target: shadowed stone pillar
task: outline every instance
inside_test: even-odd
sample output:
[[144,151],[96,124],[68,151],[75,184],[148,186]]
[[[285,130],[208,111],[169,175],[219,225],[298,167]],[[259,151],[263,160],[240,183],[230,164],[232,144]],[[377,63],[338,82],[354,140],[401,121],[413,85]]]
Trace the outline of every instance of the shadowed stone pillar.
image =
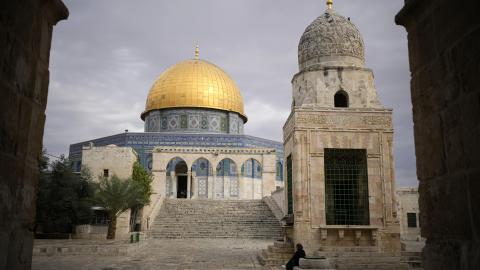
[[405,27],[408,33],[408,39],[411,76],[411,90],[417,163],[417,175],[420,182],[419,189],[420,222],[422,236],[427,239],[423,257],[425,270],[458,269],[480,269],[480,100],[480,30],[480,1],[416,0],[405,1],[405,6],[396,17],[396,23]]
[[0,4],[0,128],[0,269],[14,270],[31,268],[31,262],[35,216],[35,206],[38,177],[38,166],[37,161],[41,154],[49,80],[49,60],[53,25],[68,17],[68,11],[64,4],[58,0],[33,1],[3,0]]
[[190,199],[191,197],[191,186],[192,180],[191,182],[192,174],[192,173],[190,169],[189,169],[187,173],[187,199]]

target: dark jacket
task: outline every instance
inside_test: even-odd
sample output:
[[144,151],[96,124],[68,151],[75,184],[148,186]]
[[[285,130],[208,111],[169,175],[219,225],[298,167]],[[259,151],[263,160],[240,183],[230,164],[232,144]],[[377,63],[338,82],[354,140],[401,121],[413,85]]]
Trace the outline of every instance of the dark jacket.
[[297,250],[293,256],[287,264],[287,268],[288,270],[293,269],[294,266],[299,266],[299,262],[300,258],[305,258],[306,256],[306,254],[304,250]]

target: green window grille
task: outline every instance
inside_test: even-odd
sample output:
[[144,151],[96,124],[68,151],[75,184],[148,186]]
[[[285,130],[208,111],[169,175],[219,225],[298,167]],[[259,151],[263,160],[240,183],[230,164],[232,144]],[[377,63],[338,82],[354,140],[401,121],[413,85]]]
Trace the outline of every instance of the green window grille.
[[292,157],[291,155],[287,157],[287,202],[288,210],[287,214],[293,214],[293,201],[292,178]]
[[408,228],[416,228],[417,226],[417,217],[416,213],[407,213],[407,222]]
[[369,225],[369,208],[368,185],[367,156],[366,150],[362,149],[325,149],[325,177],[326,219],[327,225]]

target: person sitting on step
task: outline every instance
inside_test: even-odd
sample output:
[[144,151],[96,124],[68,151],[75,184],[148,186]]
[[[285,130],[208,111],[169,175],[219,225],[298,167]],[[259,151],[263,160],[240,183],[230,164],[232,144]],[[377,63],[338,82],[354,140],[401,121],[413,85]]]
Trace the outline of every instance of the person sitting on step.
[[300,258],[305,258],[306,256],[306,254],[303,248],[302,244],[298,243],[296,246],[297,250],[293,256],[284,267],[286,267],[287,270],[293,270],[295,266],[299,266],[299,262]]

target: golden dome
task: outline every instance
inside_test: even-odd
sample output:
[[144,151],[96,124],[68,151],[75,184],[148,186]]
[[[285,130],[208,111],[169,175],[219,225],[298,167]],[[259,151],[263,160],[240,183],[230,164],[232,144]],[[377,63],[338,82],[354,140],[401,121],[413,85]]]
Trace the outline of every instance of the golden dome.
[[245,122],[247,121],[244,111],[243,99],[239,89],[236,84],[222,69],[211,63],[204,60],[194,59],[181,62],[171,67],[161,74],[152,87],[147,98],[145,111],[142,114],[142,120],[149,111],[158,109],[175,108],[203,108],[216,109],[235,112],[241,115]]

